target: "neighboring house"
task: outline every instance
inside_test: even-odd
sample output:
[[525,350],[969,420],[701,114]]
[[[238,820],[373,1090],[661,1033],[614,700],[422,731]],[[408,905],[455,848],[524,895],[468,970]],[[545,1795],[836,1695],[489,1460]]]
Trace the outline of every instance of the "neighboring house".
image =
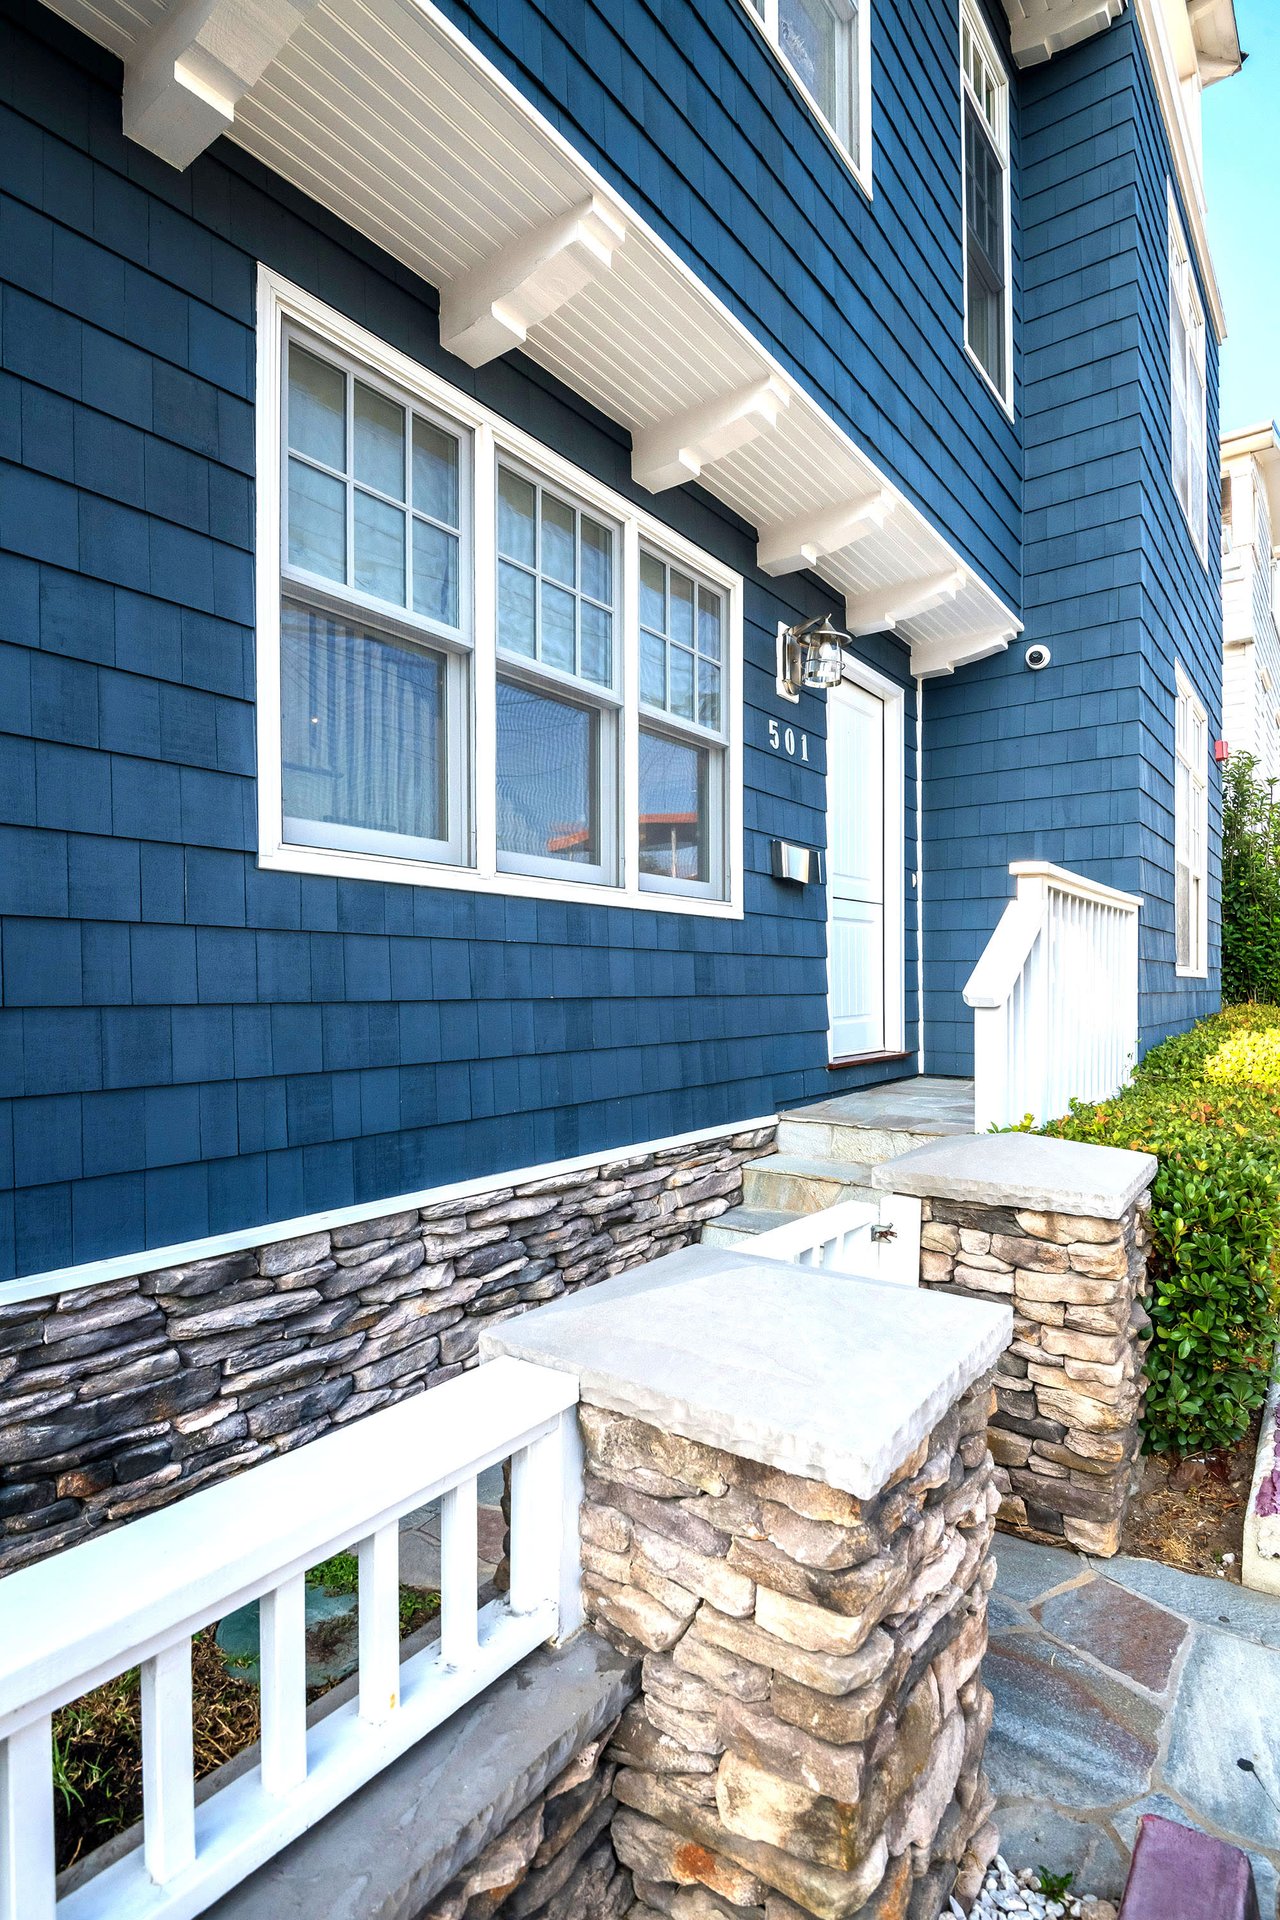
[[[1041,859],[1141,896],[1141,1043],[1148,1044],[1218,1005],[1219,510],[1211,482],[1222,314],[1205,238],[1198,95],[1240,64],[1231,0],[605,0],[260,0],[3,0],[0,456],[0,914],[0,1274],[117,1274],[133,1255],[487,1175],[722,1126],[902,1075],[971,1071],[974,1026],[961,992],[1011,893],[1010,862]],[[828,614],[851,635],[844,688],[788,695],[779,631]],[[826,883],[774,877],[792,848],[825,850]]]
[[1280,437],[1280,431],[1271,423],[1222,436],[1221,447],[1223,590],[1223,733],[1229,752],[1253,755],[1262,778],[1280,780]]

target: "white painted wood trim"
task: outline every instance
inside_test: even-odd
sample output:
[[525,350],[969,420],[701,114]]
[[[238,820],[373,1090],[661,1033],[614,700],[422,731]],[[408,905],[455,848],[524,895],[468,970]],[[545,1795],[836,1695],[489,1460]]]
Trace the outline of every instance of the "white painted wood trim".
[[185,1637],[142,1663],[140,1677],[141,1733],[144,1806],[144,1859],[149,1876],[162,1887],[190,1868],[195,1858],[191,1641]]
[[[769,30],[768,18],[762,18],[751,0],[740,0],[746,15],[798,93],[820,129],[869,200],[873,199],[873,148],[871,58],[871,13],[876,0],[859,0],[856,17],[858,44],[858,115],[856,148],[852,151],[835,129]],[[772,0],[772,10],[776,13],[776,0]]]
[[[845,650],[844,678],[883,701],[883,727],[884,781],[883,826],[884,898],[882,916],[884,932],[884,1051],[905,1051],[905,691],[900,685]],[[828,1061],[835,1061],[836,1053],[831,1015],[830,962],[832,927],[830,881],[827,882]],[[826,790],[828,810],[831,805],[831,770],[828,762]]]
[[0,1304],[68,1292],[328,1230],[447,1201],[469,1199],[501,1187],[520,1186],[569,1173],[584,1172],[616,1160],[637,1158],[684,1146],[700,1145],[777,1124],[776,1112],[644,1142],[623,1142],[587,1154],[516,1169],[497,1169],[464,1180],[193,1240],[116,1256],[22,1277],[0,1284]]
[[[741,783],[743,582],[739,574],[547,446],[265,266],[258,266],[257,540],[256,599],[257,641],[258,861],[263,868],[657,912],[741,920],[744,912]],[[475,612],[472,661],[474,741],[459,743],[472,767],[474,867],[300,844],[285,840],[282,813],[280,640],[281,464],[281,333],[288,319],[460,424],[472,437],[474,537],[469,563]],[[640,540],[706,579],[723,594],[727,611],[724,733],[727,837],[723,897],[641,886],[638,868],[639,824],[634,825],[634,853],[614,885],[498,870],[496,839],[496,755],[495,484],[498,453],[512,455],[623,529],[621,628],[615,639],[635,698],[624,710],[632,784],[621,793],[622,825],[627,841],[638,800],[638,746],[629,741],[638,723],[638,597],[628,582],[627,552],[637,553]]]

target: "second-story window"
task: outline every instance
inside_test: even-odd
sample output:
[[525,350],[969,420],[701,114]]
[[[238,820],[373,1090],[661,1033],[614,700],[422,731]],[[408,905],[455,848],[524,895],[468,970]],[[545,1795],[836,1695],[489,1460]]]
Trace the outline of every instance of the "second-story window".
[[869,0],[743,0],[748,9],[851,162],[865,186],[869,184],[869,146],[864,86]]
[[965,332],[967,348],[1006,407],[1011,406],[1009,160],[1009,86],[993,42],[975,6],[966,1],[961,10],[962,113],[965,234]]
[[1170,190],[1169,209],[1169,274],[1171,392],[1171,455],[1173,484],[1201,560],[1207,559],[1207,415],[1205,321],[1188,249]]
[[1208,737],[1206,712],[1179,665],[1176,669],[1175,757],[1175,959],[1178,974],[1203,977],[1207,970]]

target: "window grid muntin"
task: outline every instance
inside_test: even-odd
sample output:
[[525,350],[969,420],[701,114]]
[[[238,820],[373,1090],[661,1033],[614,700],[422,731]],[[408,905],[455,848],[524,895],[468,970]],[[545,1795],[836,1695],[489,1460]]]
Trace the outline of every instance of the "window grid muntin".
[[[641,713],[660,719],[669,728],[704,740],[723,741],[727,718],[725,697],[727,608],[724,592],[690,567],[673,560],[649,542],[641,542],[640,625]],[[671,705],[672,650],[691,659],[693,678],[693,715],[684,715]],[[689,582],[692,589],[692,640],[688,645],[673,633],[672,575]],[[661,704],[645,696],[644,683],[646,640],[660,644],[663,651],[664,699]],[[645,567],[662,567],[664,624],[658,629],[646,616]],[[719,650],[714,654],[702,647],[702,597],[711,596],[718,605]],[[714,669],[719,716],[715,724],[702,720],[704,669]]]
[[[497,586],[497,645],[500,658],[509,663],[523,663],[592,695],[616,696],[619,661],[618,630],[622,580],[622,528],[557,484],[547,480],[532,465],[511,458],[500,450],[497,465],[497,498],[495,525],[495,575]],[[503,644],[501,632],[501,583],[504,564],[533,581],[534,651],[531,655]],[[505,473],[532,489],[534,496],[534,560],[531,564],[504,551],[501,532],[502,477]],[[572,596],[574,603],[574,669],[567,669],[544,657],[543,646],[543,585]],[[544,499],[573,513],[574,581],[571,586],[544,569]],[[608,532],[611,540],[610,571],[611,599],[606,602],[583,588],[582,523],[584,518]],[[583,605],[609,615],[609,676],[602,681],[581,671]]]
[[[470,479],[473,452],[471,431],[457,420],[380,378],[377,372],[287,322],[284,327],[280,388],[281,430],[281,568],[285,578],[327,594],[339,593],[354,606],[371,613],[389,612],[436,637],[468,644],[471,612],[469,555],[471,542]],[[301,567],[290,560],[289,472],[294,461],[344,485],[345,572],[342,580]],[[345,468],[338,469],[293,448],[290,427],[291,397],[290,363],[294,347],[344,378]],[[358,586],[355,580],[354,496],[357,491],[405,514],[404,599],[392,601]],[[399,500],[355,478],[355,389],[357,382],[402,409],[405,421],[403,452],[405,499]],[[418,611],[413,604],[413,522],[421,521],[456,540],[458,618],[455,624]],[[418,419],[452,439],[456,448],[457,524],[453,526],[413,504],[414,420]]]

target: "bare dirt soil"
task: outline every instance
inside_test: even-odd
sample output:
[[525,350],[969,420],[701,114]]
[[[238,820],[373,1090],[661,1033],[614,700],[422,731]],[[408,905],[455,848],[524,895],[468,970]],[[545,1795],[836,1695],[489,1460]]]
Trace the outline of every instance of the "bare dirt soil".
[[1239,1582],[1244,1517],[1261,1424],[1258,1415],[1237,1446],[1206,1455],[1190,1455],[1178,1463],[1166,1457],[1148,1456],[1140,1464],[1141,1483],[1131,1502],[1125,1524],[1122,1551],[1127,1554],[1157,1560],[1186,1571]]

